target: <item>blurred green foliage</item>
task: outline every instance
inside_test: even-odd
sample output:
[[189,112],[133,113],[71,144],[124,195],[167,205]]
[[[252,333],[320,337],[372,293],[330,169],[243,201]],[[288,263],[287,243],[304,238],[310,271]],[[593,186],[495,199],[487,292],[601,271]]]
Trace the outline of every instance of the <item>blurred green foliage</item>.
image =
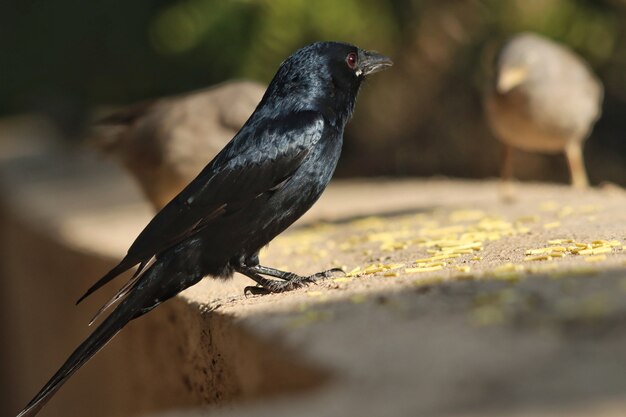
[[275,71],[278,64],[295,49],[320,39],[335,39],[355,42],[387,50],[400,37],[390,6],[387,2],[350,0],[339,2],[324,0],[313,2],[302,0],[186,0],[173,2],[140,0],[130,2],[115,0],[97,0],[86,2],[71,0],[57,0],[53,3],[40,0],[6,2],[0,4],[0,50],[2,54],[2,81],[0,85],[0,113],[23,110],[40,102],[69,100],[78,104],[121,103],[200,87],[234,77],[245,77],[267,82]]
[[[116,0],[96,0],[87,2],[75,0],[25,0],[0,3],[0,49],[2,57],[0,92],[0,113],[22,110],[42,99],[63,99],[88,104],[107,102],[126,102],[191,89],[234,77],[245,77],[268,82],[279,62],[300,46],[318,40],[341,40],[396,54],[411,42],[419,17],[432,8],[444,8],[460,1],[410,0],[320,0],[313,2],[306,0],[135,0],[131,2]],[[474,29],[478,32],[489,32],[491,38],[500,41],[505,35],[524,30],[533,30],[564,42],[581,52],[596,66],[603,65],[612,55],[620,34],[619,29],[626,19],[621,1],[531,0],[503,1],[497,0],[469,1],[482,17]],[[481,44],[484,39],[476,38],[472,42]]]
[[493,16],[493,24],[503,33],[513,33],[521,31],[534,31],[564,43],[577,50],[594,64],[600,64],[608,59],[613,50],[617,35],[618,18],[613,9],[607,2],[560,0],[522,0],[513,2],[490,1],[490,5],[498,10]]
[[277,64],[294,50],[306,44],[322,39],[338,39],[389,48],[399,36],[387,2],[348,0],[344,1],[322,0],[316,2],[313,8],[309,0],[250,0],[246,1],[186,0],[167,7],[156,14],[150,26],[151,41],[156,50],[165,55],[174,56],[195,55],[194,52],[204,52],[211,60],[212,65],[230,69],[231,75],[265,80],[269,80],[274,74]]
[[[611,171],[606,166],[625,165],[623,133],[626,121],[626,0],[317,0],[90,0],[14,0],[0,2],[0,114],[28,111],[44,111],[70,131],[81,123],[92,107],[103,104],[120,104],[192,90],[233,78],[249,78],[268,83],[281,61],[300,46],[319,40],[342,40],[387,53],[397,62],[393,70],[372,80],[362,94],[355,121],[351,126],[340,171],[349,174],[444,174],[468,176],[481,176],[497,174],[497,146],[484,126],[480,96],[496,50],[507,36],[530,29],[567,44],[588,60],[606,86],[605,112],[590,142],[591,151],[615,159],[615,165],[600,163],[598,177],[626,183],[624,170]],[[530,164],[531,169],[541,170],[539,166]]]

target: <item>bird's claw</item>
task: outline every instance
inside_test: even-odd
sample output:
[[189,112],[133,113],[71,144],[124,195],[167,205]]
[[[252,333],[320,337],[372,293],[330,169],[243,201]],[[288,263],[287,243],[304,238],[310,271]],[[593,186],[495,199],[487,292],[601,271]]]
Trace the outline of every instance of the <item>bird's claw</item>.
[[326,278],[330,277],[335,273],[340,273],[344,276],[346,276],[346,272],[341,268],[337,267],[331,269],[314,274],[306,278],[310,278],[314,280],[315,280],[319,278]]
[[244,296],[253,295],[266,295],[270,293],[271,293],[271,291],[263,287],[259,286],[246,286],[244,289]]
[[305,277],[297,276],[296,278],[286,281],[281,282],[273,281],[267,285],[253,286],[248,286],[244,288],[244,295],[266,295],[272,293],[280,293],[300,288],[316,281],[311,277]]

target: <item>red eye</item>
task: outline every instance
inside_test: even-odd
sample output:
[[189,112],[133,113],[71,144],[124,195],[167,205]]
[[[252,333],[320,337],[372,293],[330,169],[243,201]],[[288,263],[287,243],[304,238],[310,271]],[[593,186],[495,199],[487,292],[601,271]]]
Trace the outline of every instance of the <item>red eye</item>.
[[354,69],[356,68],[357,62],[357,54],[353,52],[352,52],[348,54],[346,58],[346,62],[349,68]]

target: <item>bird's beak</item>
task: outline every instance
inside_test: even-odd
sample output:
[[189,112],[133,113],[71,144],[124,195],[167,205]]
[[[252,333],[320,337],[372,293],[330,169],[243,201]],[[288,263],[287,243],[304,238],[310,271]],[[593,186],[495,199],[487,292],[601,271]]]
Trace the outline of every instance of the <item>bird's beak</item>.
[[528,73],[528,69],[525,67],[519,66],[517,67],[503,68],[500,73],[497,79],[496,87],[498,92],[502,94],[506,93],[523,83],[527,79]]
[[393,65],[393,63],[390,58],[376,52],[366,51],[359,51],[359,62],[357,71],[357,75],[361,76],[365,76],[371,74],[381,71]]

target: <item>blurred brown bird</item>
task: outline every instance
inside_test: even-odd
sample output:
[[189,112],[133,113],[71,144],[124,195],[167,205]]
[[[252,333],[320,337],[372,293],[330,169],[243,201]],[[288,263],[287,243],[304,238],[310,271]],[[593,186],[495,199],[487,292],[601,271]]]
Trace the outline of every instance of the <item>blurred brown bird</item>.
[[[547,153],[564,152],[568,162],[573,186],[583,188],[589,186],[582,153],[583,144],[601,113],[603,90],[602,84],[592,72],[586,62],[567,47],[533,33],[522,33],[509,40],[499,52],[493,79],[485,97],[485,105],[488,122],[495,135],[505,146],[502,169],[502,179],[508,184],[512,175],[512,153],[514,148],[532,152]],[[507,198],[511,196],[507,185]]]
[[146,196],[157,210],[161,208],[177,195],[232,138],[248,119],[262,98],[266,87],[250,81],[236,81],[217,85],[210,88],[178,96],[140,103],[115,112],[98,121],[95,126],[89,142],[107,153],[113,154],[137,180]]

